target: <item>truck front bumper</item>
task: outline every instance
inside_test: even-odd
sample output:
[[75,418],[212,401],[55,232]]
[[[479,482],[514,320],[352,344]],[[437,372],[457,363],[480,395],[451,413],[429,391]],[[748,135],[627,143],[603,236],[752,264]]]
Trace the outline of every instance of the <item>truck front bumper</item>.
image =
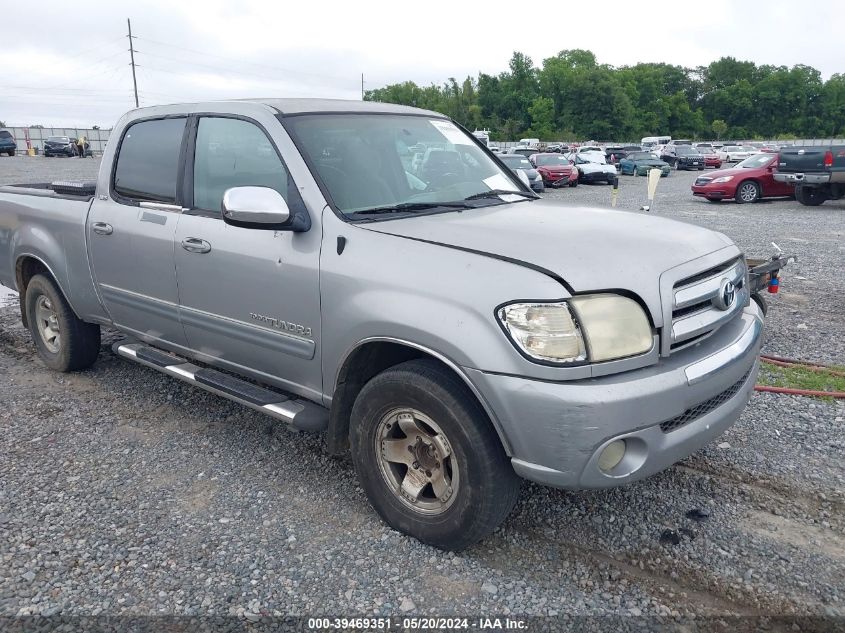
[[[546,485],[572,490],[610,487],[645,478],[688,456],[718,436],[738,419],[747,403],[756,380],[763,325],[762,313],[753,301],[739,317],[693,348],[677,352],[653,366],[599,378],[567,382],[548,382],[466,369],[468,375],[496,415],[498,426],[509,449],[513,467],[521,477]],[[600,458],[607,447],[621,440],[625,452],[617,464],[605,471],[599,465]],[[619,443],[613,447],[618,455]]]
[[793,185],[800,184],[806,184],[815,185],[826,184],[831,181],[831,175],[828,173],[816,174],[794,173],[776,173],[772,175],[776,181]]

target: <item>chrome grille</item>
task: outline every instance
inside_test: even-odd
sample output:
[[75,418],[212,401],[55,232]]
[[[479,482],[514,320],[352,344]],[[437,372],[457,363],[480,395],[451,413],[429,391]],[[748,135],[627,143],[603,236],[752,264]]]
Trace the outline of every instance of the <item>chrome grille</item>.
[[[748,301],[747,269],[744,259],[740,257],[681,280],[674,284],[672,295],[672,314],[671,325],[668,332],[670,351],[674,352],[707,336],[739,314]],[[735,290],[734,301],[725,309],[720,308],[718,304],[722,283],[726,278],[734,284]]]
[[739,392],[752,371],[753,365],[739,380],[724,391],[709,399],[685,411],[681,414],[675,417],[665,421],[660,424],[661,430],[665,433],[669,433],[680,428],[693,421],[711,412],[732,398]]

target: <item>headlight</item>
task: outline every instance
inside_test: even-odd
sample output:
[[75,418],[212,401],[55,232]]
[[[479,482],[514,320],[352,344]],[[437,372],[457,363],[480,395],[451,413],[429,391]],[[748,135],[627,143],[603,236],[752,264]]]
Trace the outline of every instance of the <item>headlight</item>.
[[542,181],[542,174],[539,173],[539,171],[534,179],[535,183],[536,182]]
[[518,348],[527,355],[538,360],[557,363],[568,363],[586,360],[586,352],[582,335],[566,303],[516,303],[504,307],[499,310],[498,316],[504,328]]
[[499,309],[498,316],[504,328],[519,349],[531,358],[557,364],[566,364],[584,361],[599,362],[645,353],[652,348],[653,340],[650,324],[642,308],[633,300],[619,295],[607,294],[579,296],[560,303],[514,303]]
[[713,180],[712,182],[715,183],[725,183],[730,181],[735,177],[731,176],[723,176],[725,177],[720,177]]

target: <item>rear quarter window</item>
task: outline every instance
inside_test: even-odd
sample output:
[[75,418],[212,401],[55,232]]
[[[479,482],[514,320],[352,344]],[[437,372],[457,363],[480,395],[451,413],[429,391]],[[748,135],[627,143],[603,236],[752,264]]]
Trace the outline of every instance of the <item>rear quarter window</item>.
[[177,182],[180,166],[179,162],[181,146],[187,118],[171,118],[165,119],[143,121],[130,125],[125,132],[121,142],[114,172],[113,190],[123,197],[140,200],[149,200],[172,203],[176,201]]

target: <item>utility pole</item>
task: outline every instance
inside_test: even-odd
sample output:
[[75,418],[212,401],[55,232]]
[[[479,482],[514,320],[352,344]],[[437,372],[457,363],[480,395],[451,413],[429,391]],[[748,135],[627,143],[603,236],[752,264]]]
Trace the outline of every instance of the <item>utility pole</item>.
[[363,101],[365,97],[363,96],[365,95],[364,88],[364,75],[362,72],[361,77],[361,97],[362,101]]
[[136,108],[139,108],[139,103],[135,68],[134,51],[133,38],[131,30],[131,23],[129,18],[127,18],[128,31],[128,35],[130,46],[129,52],[130,52],[131,63],[135,104]]

